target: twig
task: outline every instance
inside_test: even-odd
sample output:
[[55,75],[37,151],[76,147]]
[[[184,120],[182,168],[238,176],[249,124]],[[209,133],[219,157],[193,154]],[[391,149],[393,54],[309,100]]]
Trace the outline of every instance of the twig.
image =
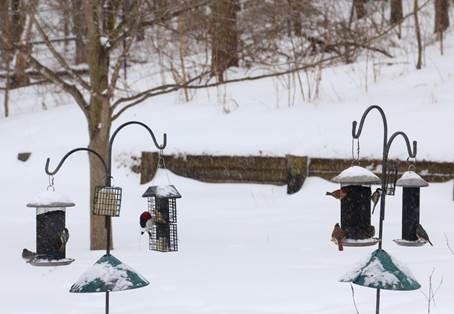
[[358,310],[355,298],[355,296],[353,284],[349,284],[351,285],[352,297],[354,306],[357,314],[359,314],[359,310]]

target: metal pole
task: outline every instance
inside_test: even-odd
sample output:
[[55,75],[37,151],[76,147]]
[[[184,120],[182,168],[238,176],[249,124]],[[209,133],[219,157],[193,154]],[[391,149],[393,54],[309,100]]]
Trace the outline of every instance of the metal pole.
[[108,314],[109,314],[109,291],[106,291],[106,300],[105,313]]
[[[379,230],[379,240],[378,249],[381,250],[383,245],[382,243],[383,235],[383,223],[385,215],[386,183],[389,150],[395,138],[400,135],[403,137],[406,143],[408,153],[411,158],[415,158],[417,151],[417,145],[416,141],[413,141],[413,149],[411,149],[409,140],[406,134],[400,131],[396,132],[388,139],[388,128],[386,116],[382,108],[378,106],[371,106],[363,113],[358,130],[356,132],[357,122],[353,120],[352,127],[352,134],[353,138],[358,139],[361,134],[365,119],[369,112],[374,109],[378,110],[382,118],[384,127],[383,147],[382,168],[382,191],[380,203]],[[376,314],[380,314],[380,289],[376,289]]]

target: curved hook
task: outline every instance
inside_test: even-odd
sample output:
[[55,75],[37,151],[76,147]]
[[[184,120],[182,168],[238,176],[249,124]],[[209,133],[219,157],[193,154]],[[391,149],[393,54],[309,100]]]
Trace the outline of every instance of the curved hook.
[[384,125],[384,134],[385,138],[384,142],[386,142],[387,134],[388,130],[387,121],[385,114],[383,110],[380,106],[376,105],[371,105],[373,106],[368,107],[364,113],[360,121],[360,123],[358,131],[356,131],[357,125],[357,121],[353,121],[352,124],[352,137],[356,139],[360,137],[363,127],[366,118],[369,112],[374,109],[378,110],[382,117]]
[[415,158],[417,153],[417,141],[413,141],[412,143],[413,148],[411,148],[410,141],[408,137],[405,133],[401,131],[397,131],[391,136],[387,144],[386,151],[387,155],[388,154],[391,146],[395,138],[400,135],[401,136],[404,138],[406,144],[409,157],[410,158]]
[[53,172],[49,170],[50,158],[47,158],[45,167],[45,171],[47,175],[55,175],[59,170],[67,158],[74,153],[80,151],[86,151],[93,154],[98,157],[98,158],[101,162],[103,165],[105,171],[106,177],[107,179],[108,177],[108,170],[106,162],[100,154],[93,150],[88,148],[80,147],[82,148],[77,148],[70,151],[63,157]]
[[153,132],[147,125],[141,122],[137,121],[129,121],[119,126],[113,133],[110,139],[109,144],[108,160],[107,169],[109,176],[107,179],[109,183],[110,178],[112,159],[112,149],[113,143],[116,137],[120,130],[129,125],[136,124],[134,125],[139,125],[145,128],[151,136],[155,146],[160,150],[164,149],[166,147],[167,141],[167,136],[165,132],[163,135],[163,144],[159,145]]

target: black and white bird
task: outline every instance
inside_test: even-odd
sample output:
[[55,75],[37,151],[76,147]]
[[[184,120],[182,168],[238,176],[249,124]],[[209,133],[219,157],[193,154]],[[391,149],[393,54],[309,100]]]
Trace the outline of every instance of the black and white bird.
[[371,201],[372,201],[374,206],[373,207],[372,214],[374,213],[376,206],[378,203],[380,199],[382,190],[381,188],[377,188],[373,194],[371,196]]
[[416,228],[416,235],[418,239],[423,240],[426,242],[428,242],[432,247],[433,245],[430,240],[428,235],[424,228],[419,224],[418,224]]
[[69,230],[66,228],[64,228],[60,234],[59,239],[59,250],[63,252],[69,239]]
[[22,252],[22,258],[28,263],[33,260],[36,256],[37,255],[36,253],[24,248]]

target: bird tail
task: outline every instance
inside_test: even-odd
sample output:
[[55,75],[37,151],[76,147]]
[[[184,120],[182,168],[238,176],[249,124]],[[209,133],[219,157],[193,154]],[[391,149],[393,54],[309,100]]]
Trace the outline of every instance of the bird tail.
[[378,203],[379,202],[375,203],[373,207],[372,214],[373,215],[376,207]]
[[432,242],[428,239],[429,240],[427,240],[430,245],[433,246]]
[[339,251],[343,251],[343,244],[341,240],[339,240],[338,243],[338,249]]

